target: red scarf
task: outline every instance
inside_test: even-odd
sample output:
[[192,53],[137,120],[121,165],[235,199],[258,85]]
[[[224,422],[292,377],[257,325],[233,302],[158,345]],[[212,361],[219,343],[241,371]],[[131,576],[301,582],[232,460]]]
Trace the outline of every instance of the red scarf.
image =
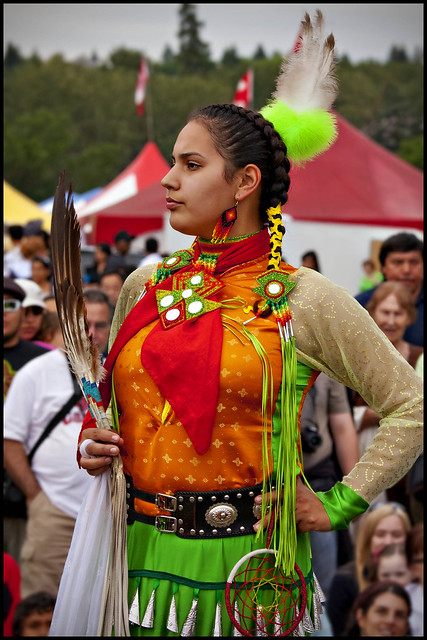
[[[158,321],[144,341],[141,351],[141,361],[143,366],[152,377],[162,394],[168,401],[187,432],[198,454],[203,455],[210,447],[219,389],[219,377],[223,334],[220,309],[216,309],[194,319],[190,319],[165,330]],[[104,364],[107,374],[105,379],[99,386],[104,407],[108,406],[111,395],[111,381],[114,364],[118,355],[127,342],[143,327],[149,324],[159,317],[156,299],[156,289],[171,290],[174,276],[171,276],[146,293],[125,318]],[[194,265],[201,253],[220,253],[213,275],[217,276],[232,267],[252,260],[268,253],[270,249],[270,233],[266,230],[239,242],[213,245],[198,240],[195,246],[193,263],[181,269],[178,274],[201,270]],[[215,300],[215,295],[210,298]]]

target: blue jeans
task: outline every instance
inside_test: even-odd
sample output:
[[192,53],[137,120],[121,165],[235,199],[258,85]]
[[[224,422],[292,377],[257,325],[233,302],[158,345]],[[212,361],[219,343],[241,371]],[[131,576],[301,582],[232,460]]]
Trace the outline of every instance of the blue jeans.
[[[313,570],[318,580],[326,598],[328,599],[331,582],[337,568],[338,550],[338,540],[336,531],[322,532],[311,531],[310,534],[310,539],[312,551],[312,560]],[[311,637],[333,637],[332,628],[327,615],[327,603],[323,605],[324,611],[321,617],[321,622],[322,626],[321,630],[314,632]]]
[[336,531],[321,532],[313,531],[309,533],[312,551],[312,560],[313,570],[327,599],[328,598],[331,582],[337,568],[338,548],[338,540]]

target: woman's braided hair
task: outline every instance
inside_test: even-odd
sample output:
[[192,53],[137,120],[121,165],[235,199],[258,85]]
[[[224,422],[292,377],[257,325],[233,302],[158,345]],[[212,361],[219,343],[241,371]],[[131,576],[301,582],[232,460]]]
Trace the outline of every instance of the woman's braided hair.
[[207,106],[191,113],[187,121],[201,120],[206,127],[218,152],[225,159],[225,178],[230,181],[236,170],[250,164],[255,164],[260,169],[261,175],[260,214],[267,223],[266,209],[285,204],[290,183],[289,173],[290,163],[287,157],[286,145],[271,123],[259,113],[228,103]]

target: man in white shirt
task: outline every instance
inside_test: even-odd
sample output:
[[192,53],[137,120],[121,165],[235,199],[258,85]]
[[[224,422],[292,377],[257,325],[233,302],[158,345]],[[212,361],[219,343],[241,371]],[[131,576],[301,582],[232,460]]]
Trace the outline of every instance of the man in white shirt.
[[137,266],[139,267],[143,266],[147,264],[155,264],[160,262],[163,260],[162,256],[158,252],[158,242],[156,238],[152,237],[146,239],[145,251],[146,255],[144,257]]
[[[20,564],[22,580],[21,595],[25,597],[37,591],[44,590],[56,597],[63,568],[68,552],[78,511],[93,479],[78,467],[76,459],[76,445],[87,406],[84,398],[80,399],[37,449],[30,466],[27,455],[50,421],[72,395],[74,387],[64,350],[58,348],[34,359],[19,370],[12,381],[4,406],[4,460],[6,468],[19,488],[24,492],[27,498],[28,516],[26,536],[21,553]],[[93,340],[97,343],[95,335],[100,320],[98,316],[98,302],[86,305],[88,322]],[[107,310],[104,319],[110,323],[111,317]],[[102,349],[104,344],[96,345]]]

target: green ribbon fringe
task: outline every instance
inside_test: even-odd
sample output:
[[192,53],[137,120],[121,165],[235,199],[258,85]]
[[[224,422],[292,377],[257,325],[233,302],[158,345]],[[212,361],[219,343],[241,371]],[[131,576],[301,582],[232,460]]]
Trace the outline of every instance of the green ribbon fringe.
[[[272,526],[271,541],[277,541],[276,567],[280,565],[285,575],[290,575],[294,569],[297,547],[297,535],[295,517],[296,478],[299,472],[298,463],[298,433],[296,388],[297,365],[295,339],[291,337],[288,341],[281,339],[282,360],[282,382],[280,398],[281,426],[279,437],[277,459],[275,465],[275,477],[276,495],[274,504],[271,490],[272,472],[270,462],[268,442],[268,415],[273,416],[273,378],[272,369],[266,352],[256,337],[243,325],[244,333],[252,343],[260,358],[263,370],[262,411],[264,425],[262,445],[263,473],[263,493],[270,497],[262,502],[261,515],[262,522],[268,514],[269,527]],[[266,534],[261,526],[257,533],[257,538]],[[271,443],[273,423],[271,419]]]
[[275,529],[280,524],[276,562],[276,566],[282,566],[285,575],[290,575],[294,568],[297,548],[297,537],[295,515],[295,503],[298,450],[297,446],[298,440],[298,434],[296,390],[296,384],[297,366],[295,340],[292,336],[288,341],[281,339],[282,355],[281,428],[279,438],[276,478],[278,499],[276,503],[275,518]]

